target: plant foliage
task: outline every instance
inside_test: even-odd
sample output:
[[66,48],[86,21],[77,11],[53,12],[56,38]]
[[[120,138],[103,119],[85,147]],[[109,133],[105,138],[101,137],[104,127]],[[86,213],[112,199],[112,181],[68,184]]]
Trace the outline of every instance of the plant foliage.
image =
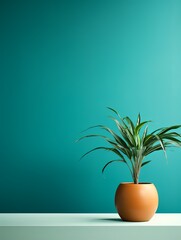
[[130,171],[133,180],[135,184],[139,184],[139,176],[141,168],[152,161],[144,159],[153,152],[163,150],[166,157],[166,149],[172,146],[181,147],[181,141],[180,139],[181,135],[175,131],[177,129],[181,127],[181,125],[175,125],[173,126],[160,128],[148,134],[148,123],[152,121],[141,121],[141,116],[139,113],[135,124],[128,116],[122,118],[116,110],[112,108],[108,107],[109,110],[116,115],[116,118],[112,117],[111,118],[117,126],[118,132],[117,133],[108,127],[103,125],[98,125],[88,128],[89,129],[97,128],[101,129],[107,133],[107,135],[93,134],[86,135],[78,139],[78,141],[86,138],[99,137],[103,139],[111,146],[107,147],[102,146],[94,148],[83,155],[82,158],[94,151],[99,150],[104,150],[112,152],[117,155],[118,159],[109,161],[103,168],[102,173],[108,165],[114,162],[122,162],[126,164]]

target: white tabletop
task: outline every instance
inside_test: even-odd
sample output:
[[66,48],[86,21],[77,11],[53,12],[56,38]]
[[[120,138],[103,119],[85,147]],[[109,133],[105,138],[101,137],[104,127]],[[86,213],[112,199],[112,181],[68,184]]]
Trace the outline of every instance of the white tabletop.
[[144,227],[143,226],[149,227],[158,226],[181,226],[181,214],[175,213],[177,214],[169,213],[155,214],[151,220],[147,222],[123,222],[117,214],[108,213],[106,214],[58,214],[60,213],[54,214],[16,214],[11,214],[0,214],[0,226],[111,226],[117,226],[121,227],[138,226]]

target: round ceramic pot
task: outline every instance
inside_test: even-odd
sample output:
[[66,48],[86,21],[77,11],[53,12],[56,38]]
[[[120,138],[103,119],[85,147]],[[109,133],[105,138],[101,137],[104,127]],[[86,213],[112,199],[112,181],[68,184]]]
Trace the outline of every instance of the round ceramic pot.
[[141,183],[137,184],[131,183],[121,183],[118,187],[116,191],[115,198],[115,205],[117,209],[119,215],[123,221],[132,221],[137,222],[142,221],[146,221],[150,220],[155,213],[158,207],[158,194],[155,186],[151,183]]

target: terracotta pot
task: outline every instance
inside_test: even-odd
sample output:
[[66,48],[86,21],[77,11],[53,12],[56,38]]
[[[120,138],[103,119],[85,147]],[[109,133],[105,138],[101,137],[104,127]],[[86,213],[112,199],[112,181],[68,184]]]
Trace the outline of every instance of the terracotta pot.
[[141,183],[137,184],[131,183],[121,183],[118,187],[116,191],[115,198],[115,205],[117,209],[119,215],[123,221],[132,221],[137,222],[142,221],[146,221],[150,220],[155,213],[157,209],[158,205],[158,194],[155,186],[151,183]]

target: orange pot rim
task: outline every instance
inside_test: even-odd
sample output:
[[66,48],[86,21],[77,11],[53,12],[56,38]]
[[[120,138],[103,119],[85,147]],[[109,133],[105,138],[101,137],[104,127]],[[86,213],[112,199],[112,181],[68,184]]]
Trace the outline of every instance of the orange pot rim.
[[136,184],[133,182],[122,182],[119,184],[126,185],[150,185],[148,184],[153,185],[155,185],[153,183],[149,182],[140,182]]

